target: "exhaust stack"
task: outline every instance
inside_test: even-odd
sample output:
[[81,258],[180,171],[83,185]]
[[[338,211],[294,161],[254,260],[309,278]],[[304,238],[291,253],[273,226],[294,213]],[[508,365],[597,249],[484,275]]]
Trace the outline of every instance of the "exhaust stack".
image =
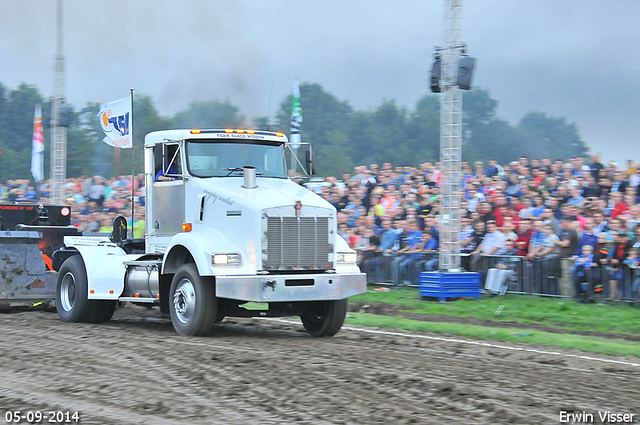
[[256,182],[256,171],[254,166],[244,166],[243,169],[244,180],[244,184],[243,187],[246,188],[251,189],[257,187]]

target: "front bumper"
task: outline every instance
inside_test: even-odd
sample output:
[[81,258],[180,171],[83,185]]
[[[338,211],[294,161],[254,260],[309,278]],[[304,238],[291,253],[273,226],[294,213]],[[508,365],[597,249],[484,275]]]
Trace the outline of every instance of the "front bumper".
[[366,292],[366,273],[354,273],[352,274],[321,274],[285,275],[216,276],[216,297],[225,298],[254,302],[279,302],[339,300]]

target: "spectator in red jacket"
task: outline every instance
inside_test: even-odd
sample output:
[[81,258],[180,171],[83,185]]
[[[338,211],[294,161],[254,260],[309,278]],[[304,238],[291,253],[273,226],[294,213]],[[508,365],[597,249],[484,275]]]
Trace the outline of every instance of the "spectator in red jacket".
[[616,218],[621,215],[625,213],[629,207],[626,203],[623,202],[622,193],[618,192],[613,192],[615,193],[611,193],[611,199],[610,204],[613,208],[610,214],[611,218]]
[[519,226],[518,236],[515,242],[515,247],[517,250],[517,255],[519,256],[526,257],[528,254],[532,231],[530,219],[523,219],[519,221]]

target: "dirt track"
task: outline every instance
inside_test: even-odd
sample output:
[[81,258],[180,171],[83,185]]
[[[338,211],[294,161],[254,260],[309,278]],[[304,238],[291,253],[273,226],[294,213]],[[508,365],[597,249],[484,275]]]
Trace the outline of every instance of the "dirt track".
[[[176,335],[169,320],[139,307],[128,306],[116,312],[113,320],[105,325],[61,323],[55,313],[35,312],[0,314],[0,424],[7,410],[79,411],[82,424],[418,424],[558,424],[560,410],[591,411],[598,422],[597,410],[636,414],[633,422],[640,423],[640,367],[620,364],[445,341],[366,333],[345,329],[333,338],[317,339],[307,336],[298,324],[256,319],[226,319],[209,338],[187,338]],[[638,364],[638,358],[624,358],[615,360]]]

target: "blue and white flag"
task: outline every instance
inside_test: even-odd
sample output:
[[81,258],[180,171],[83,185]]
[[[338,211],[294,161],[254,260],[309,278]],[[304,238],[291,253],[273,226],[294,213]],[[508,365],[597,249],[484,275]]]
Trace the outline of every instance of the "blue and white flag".
[[118,100],[100,105],[100,111],[98,115],[102,129],[105,134],[103,141],[111,146],[125,149],[133,147],[133,142],[131,137],[132,123],[130,119],[132,115],[132,106],[130,97],[125,97]]

